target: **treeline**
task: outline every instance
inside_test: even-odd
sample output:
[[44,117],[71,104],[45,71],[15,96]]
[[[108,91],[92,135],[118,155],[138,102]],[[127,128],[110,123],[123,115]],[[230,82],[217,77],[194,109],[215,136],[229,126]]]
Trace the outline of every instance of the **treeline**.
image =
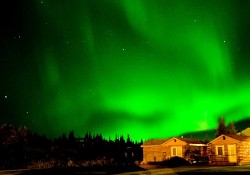
[[225,120],[225,119],[222,115],[219,119],[217,128],[216,133],[216,137],[220,136],[221,134],[236,135],[237,135],[237,132],[234,122],[230,122],[227,127]]
[[83,138],[76,138],[72,130],[68,135],[63,134],[58,138],[54,139],[50,139],[45,136],[42,136],[37,133],[30,131],[27,127],[23,126],[17,128],[10,124],[3,124],[0,129],[0,168],[3,169],[30,168],[40,168],[63,167],[70,167],[74,166],[78,167],[85,166],[107,166],[128,165],[138,161],[142,160],[142,151],[141,147],[142,141],[138,142],[132,141],[128,135],[125,139],[124,136],[117,136],[115,140],[107,139],[103,138],[101,134],[92,135],[91,133],[86,133]]

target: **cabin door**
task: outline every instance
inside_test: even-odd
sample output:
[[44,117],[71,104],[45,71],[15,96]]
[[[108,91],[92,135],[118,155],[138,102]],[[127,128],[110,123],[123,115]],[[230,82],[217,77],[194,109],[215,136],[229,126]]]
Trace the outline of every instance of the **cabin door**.
[[237,161],[236,146],[235,144],[231,145],[228,145],[228,158],[229,162],[234,163],[238,162]]

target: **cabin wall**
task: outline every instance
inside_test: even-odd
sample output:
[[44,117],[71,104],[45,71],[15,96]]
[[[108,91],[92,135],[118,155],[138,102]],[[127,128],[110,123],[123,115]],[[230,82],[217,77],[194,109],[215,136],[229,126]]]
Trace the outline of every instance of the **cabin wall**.
[[[209,164],[212,165],[230,165],[237,164],[237,161],[233,163],[231,163],[229,162],[228,151],[228,144],[222,144],[216,145],[213,144],[209,145],[209,150],[210,152],[208,153],[209,159]],[[224,146],[224,155],[216,155],[216,146]],[[237,151],[238,146],[236,144],[236,153]]]
[[[208,153],[211,166],[212,165],[250,165],[250,142],[249,140],[245,141],[239,141],[235,139],[231,138],[227,136],[222,137],[222,136],[216,139],[211,143],[209,145],[209,151]],[[229,154],[229,150],[228,146],[233,144],[236,145],[236,151],[235,158]],[[224,155],[216,155],[216,146],[224,146]],[[234,158],[235,162],[232,162],[232,157]]]
[[[178,139],[174,138],[170,140],[162,145],[162,146],[167,148],[167,152],[166,150],[167,154],[168,152],[167,157],[168,159],[175,156],[172,155],[172,148],[177,147],[181,147],[181,154],[177,156],[182,157],[184,158],[186,150],[186,147],[187,143]],[[180,151],[179,149],[178,153]]]
[[172,156],[171,151],[171,147],[175,147],[180,146],[182,149],[182,153],[181,157],[186,159],[187,160],[191,157],[189,156],[191,155],[187,154],[187,150],[196,150],[201,149],[200,147],[198,148],[187,146],[173,145],[169,146],[163,145],[165,146],[151,146],[143,147],[143,158],[144,162],[148,163],[149,162],[159,162],[170,159]]
[[238,150],[238,164],[241,165],[250,165],[250,142],[242,142],[241,141],[240,146]]
[[145,162],[158,162],[163,160],[161,160],[162,154],[161,146],[146,146],[148,147],[143,147],[143,158]]
[[[240,148],[240,141],[237,140],[227,136],[220,136],[211,143],[208,145],[208,149],[209,163],[212,165],[237,165],[239,161],[239,157],[237,156],[238,151]],[[235,149],[236,153],[235,155],[229,155],[229,145],[235,145],[236,151]],[[222,146],[223,148],[223,155],[217,155],[216,151],[216,147],[219,147],[217,146]]]

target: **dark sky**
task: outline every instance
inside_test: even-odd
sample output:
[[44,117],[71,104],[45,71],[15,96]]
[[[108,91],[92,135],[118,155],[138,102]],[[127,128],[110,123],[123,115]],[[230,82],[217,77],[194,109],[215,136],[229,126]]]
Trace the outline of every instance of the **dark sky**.
[[78,136],[88,131],[113,137],[117,134],[131,135],[134,139],[158,137],[169,137],[192,131],[198,131],[216,128],[218,117],[224,115],[227,122],[242,120],[250,116],[250,19],[250,0],[216,0],[209,1],[189,0],[61,0],[7,0],[1,4],[1,12],[0,95],[0,123],[12,123],[18,126],[23,124],[36,131],[53,137],[73,129]]

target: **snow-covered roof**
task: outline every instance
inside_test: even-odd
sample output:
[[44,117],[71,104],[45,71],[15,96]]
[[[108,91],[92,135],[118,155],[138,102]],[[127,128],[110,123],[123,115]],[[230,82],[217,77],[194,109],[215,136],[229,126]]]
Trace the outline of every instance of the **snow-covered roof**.
[[249,136],[250,136],[250,127],[246,128],[246,129],[241,131],[241,132],[238,133],[238,135]]

